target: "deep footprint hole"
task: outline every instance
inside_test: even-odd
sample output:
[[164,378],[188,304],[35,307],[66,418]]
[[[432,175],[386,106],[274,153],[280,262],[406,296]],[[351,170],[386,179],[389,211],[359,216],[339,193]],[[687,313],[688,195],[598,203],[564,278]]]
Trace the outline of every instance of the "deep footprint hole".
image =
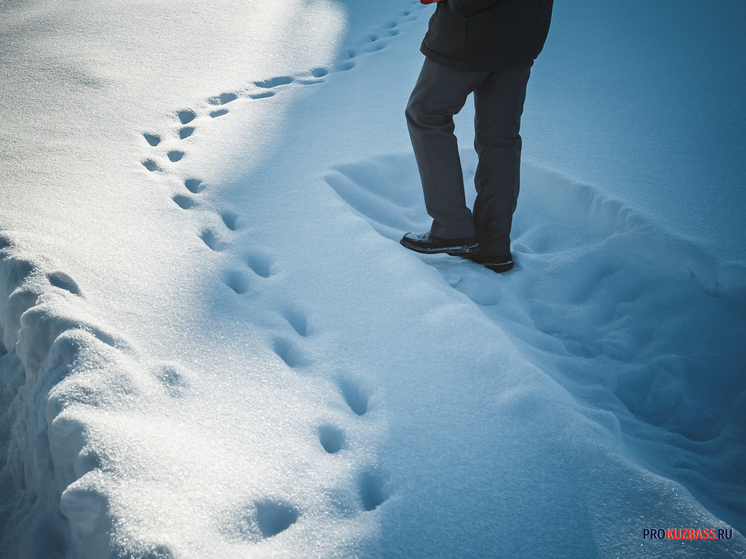
[[369,400],[369,396],[358,383],[348,379],[340,379],[338,382],[339,389],[347,405],[356,415],[361,416],[365,415],[368,410]]
[[366,472],[360,477],[359,484],[360,497],[365,511],[371,511],[376,509],[389,498],[379,474],[375,472]]
[[184,156],[185,152],[177,150],[173,150],[169,152],[168,152],[167,156],[171,162],[177,162],[181,160]]
[[228,211],[221,214],[222,221],[229,230],[235,231],[237,227],[236,222],[237,224],[238,214]]
[[142,164],[147,170],[151,172],[160,171],[162,170],[155,161],[151,159],[148,159],[144,161],[143,160]]
[[300,312],[296,311],[288,311],[283,315],[286,320],[296,332],[299,336],[306,337],[308,334],[308,327],[307,320],[304,314]]
[[256,513],[257,525],[263,538],[269,538],[277,535],[286,530],[298,520],[299,516],[299,512],[291,506],[283,503],[267,501],[256,504]]
[[179,134],[179,138],[182,140],[187,138],[192,135],[196,128],[192,127],[184,127],[180,129]]
[[268,98],[273,96],[276,94],[272,91],[264,91],[266,92],[262,92],[249,95],[249,98],[254,99],[259,99]]
[[228,271],[224,277],[224,283],[236,293],[240,295],[247,293],[249,286],[249,280],[243,272],[237,271]]
[[272,341],[272,349],[289,367],[294,368],[302,366],[306,364],[306,360],[302,357],[298,349],[288,340],[284,338],[278,337]]
[[216,118],[224,115],[228,113],[228,109],[218,109],[220,110],[213,111],[209,114],[211,118]]
[[173,201],[180,207],[185,210],[191,208],[196,205],[195,201],[187,196],[179,195],[173,196]]
[[329,74],[329,71],[325,68],[316,68],[311,71],[311,73],[314,77],[319,78],[323,77]]
[[223,93],[218,96],[213,97],[207,100],[209,104],[216,105],[224,105],[233,101],[237,99],[237,95],[233,93]]
[[292,83],[294,80],[294,78],[287,76],[281,76],[258,82],[254,82],[255,86],[266,89],[273,88],[282,85],[286,85]]
[[159,135],[145,133],[143,135],[148,144],[154,147],[160,144],[161,139]]
[[189,110],[183,110],[177,112],[177,116],[182,125],[187,124],[192,121],[196,118],[196,112]]
[[220,240],[218,236],[213,230],[208,229],[201,232],[199,236],[202,240],[210,249],[214,251],[218,251],[223,248],[223,244]]
[[201,192],[205,187],[202,180],[191,178],[186,180],[184,184],[187,190],[195,194]]
[[272,273],[272,264],[270,260],[266,255],[258,254],[254,254],[249,257],[247,263],[252,271],[261,277],[268,278]]
[[344,432],[336,427],[327,425],[325,426],[321,426],[318,431],[319,441],[321,445],[327,453],[332,454],[338,453],[345,445],[345,441]]

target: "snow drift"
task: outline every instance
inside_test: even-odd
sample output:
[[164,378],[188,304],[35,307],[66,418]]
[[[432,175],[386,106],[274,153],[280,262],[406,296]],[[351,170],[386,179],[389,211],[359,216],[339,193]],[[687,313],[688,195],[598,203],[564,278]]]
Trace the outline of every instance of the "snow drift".
[[[568,130],[609,141],[592,114],[577,110],[564,128],[550,125],[575,102],[574,83],[557,87],[558,72],[578,61],[572,43],[547,45],[563,63],[535,71],[523,129],[528,153],[514,231],[515,270],[501,276],[454,257],[416,255],[397,245],[401,233],[429,225],[401,112],[421,61],[415,54],[431,9],[414,2],[338,3],[290,1],[231,4],[21,3],[4,6],[2,72],[20,79],[3,81],[2,207],[0,211],[0,305],[2,397],[0,547],[10,557],[618,557],[742,557],[746,555],[744,489],[746,273],[743,262],[711,250],[718,240],[674,233],[669,209],[633,198],[645,185],[624,186],[637,162],[622,135],[618,160],[591,147],[568,158],[544,141]],[[645,529],[721,529],[728,538],[709,540],[650,540]],[[556,36],[598,42],[594,33],[574,35],[578,5],[557,8]],[[475,172],[474,154],[462,153],[467,185]],[[621,108],[607,111],[607,124],[627,118]],[[468,107],[458,120],[459,135],[472,115]],[[585,23],[613,13],[596,7]],[[619,56],[620,42],[597,44]],[[695,192],[695,175],[684,192]]]

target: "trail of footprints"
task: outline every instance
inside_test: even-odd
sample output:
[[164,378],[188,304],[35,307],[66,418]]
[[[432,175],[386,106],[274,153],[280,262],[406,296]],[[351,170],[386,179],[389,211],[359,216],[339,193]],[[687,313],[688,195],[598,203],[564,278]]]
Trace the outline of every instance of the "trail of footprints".
[[[172,200],[181,210],[204,209],[214,210],[200,200],[200,195],[210,187],[200,178],[180,175],[177,164],[188,157],[188,142],[183,150],[179,144],[198,133],[198,127],[229,113],[231,104],[239,100],[259,100],[274,96],[284,88],[296,85],[312,85],[322,83],[330,73],[330,68],[316,68],[301,76],[278,76],[267,80],[255,82],[243,92],[225,92],[209,98],[201,109],[185,109],[177,111],[174,136],[169,138],[148,131],[141,135],[154,154],[142,160],[142,165],[150,172],[171,175],[182,185],[182,191],[173,195]],[[239,521],[229,529],[247,541],[258,541],[282,533],[296,522],[300,516],[298,509],[285,502],[265,500],[252,503],[244,507]],[[360,56],[384,50],[391,39],[400,34],[400,24],[418,19],[415,11],[424,7],[416,0],[412,0],[412,9],[402,10],[398,21],[390,21],[364,37],[358,49],[347,49],[333,67],[333,71],[344,72],[354,69]],[[223,277],[224,284],[239,296],[244,295],[277,273],[280,268],[274,257],[256,249],[249,254],[242,266],[225,270]],[[283,331],[272,338],[270,348],[292,370],[301,370],[311,364],[294,339],[306,339],[312,332],[304,314],[296,310],[287,310],[279,314],[290,327],[290,337]],[[369,469],[359,476],[356,484],[363,511],[372,511],[385,502],[389,496],[381,476],[376,469]],[[336,390],[349,411],[356,417],[364,417],[368,412],[370,394],[356,379],[338,376],[334,382]],[[226,236],[240,228],[240,217],[236,212],[219,212],[224,231],[208,226],[196,234],[211,251],[220,251],[227,246]],[[336,455],[348,448],[345,430],[332,424],[323,424],[316,429],[319,445],[327,455]],[[182,375],[175,367],[166,367],[157,376],[173,397],[180,397],[189,386],[182,381]]]
[[335,65],[335,70],[346,71],[353,69],[357,63],[357,59],[362,55],[378,52],[386,48],[390,40],[401,33],[400,25],[419,19],[419,17],[415,12],[426,8],[420,4],[418,0],[412,1],[413,7],[402,11],[398,20],[392,20],[380,27],[375,31],[365,35],[358,48],[351,48],[344,51],[340,59]]

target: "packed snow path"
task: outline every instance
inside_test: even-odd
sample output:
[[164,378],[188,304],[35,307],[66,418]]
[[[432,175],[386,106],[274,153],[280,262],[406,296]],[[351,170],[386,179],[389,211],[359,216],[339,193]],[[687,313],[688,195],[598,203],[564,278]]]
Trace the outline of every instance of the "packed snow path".
[[[401,111],[421,60],[414,54],[431,10],[414,3],[381,2],[375,9],[349,6],[349,37],[332,52],[343,16],[333,5],[307,4],[286,1],[267,17],[286,32],[262,34],[262,53],[304,40],[308,51],[296,61],[278,56],[229,84],[207,55],[201,60],[204,83],[182,97],[168,92],[140,109],[134,102],[123,141],[89,107],[108,106],[107,85],[91,87],[80,146],[89,146],[90,162],[62,158],[82,188],[48,160],[66,191],[41,183],[27,196],[9,191],[0,246],[3,401],[2,548],[11,557],[348,557],[742,557],[746,552],[743,465],[746,392],[743,379],[746,277],[742,263],[717,260],[704,246],[677,236],[608,194],[528,161],[513,235],[517,269],[502,276],[450,256],[420,257],[397,245],[402,232],[428,227]],[[644,538],[645,529],[720,529],[727,539],[682,541]],[[466,184],[474,173],[474,155],[463,150]],[[33,221],[21,202],[44,210],[45,220]],[[459,119],[460,130],[468,129],[468,110]],[[138,83],[131,94],[149,91]]]

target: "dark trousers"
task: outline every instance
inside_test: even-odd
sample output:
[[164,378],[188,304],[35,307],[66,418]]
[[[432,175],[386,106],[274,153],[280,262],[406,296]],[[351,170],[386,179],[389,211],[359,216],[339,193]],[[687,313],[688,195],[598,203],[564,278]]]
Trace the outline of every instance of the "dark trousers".
[[[521,141],[519,131],[530,68],[493,72],[466,72],[452,69],[426,59],[406,109],[409,131],[421,178],[427,211],[433,219],[431,234],[443,238],[478,237],[483,254],[507,254],[510,250],[510,230],[519,192]],[[459,112],[473,91],[475,104],[475,148],[479,157],[475,178],[477,196],[472,213],[466,205],[462,170],[452,116]]]

